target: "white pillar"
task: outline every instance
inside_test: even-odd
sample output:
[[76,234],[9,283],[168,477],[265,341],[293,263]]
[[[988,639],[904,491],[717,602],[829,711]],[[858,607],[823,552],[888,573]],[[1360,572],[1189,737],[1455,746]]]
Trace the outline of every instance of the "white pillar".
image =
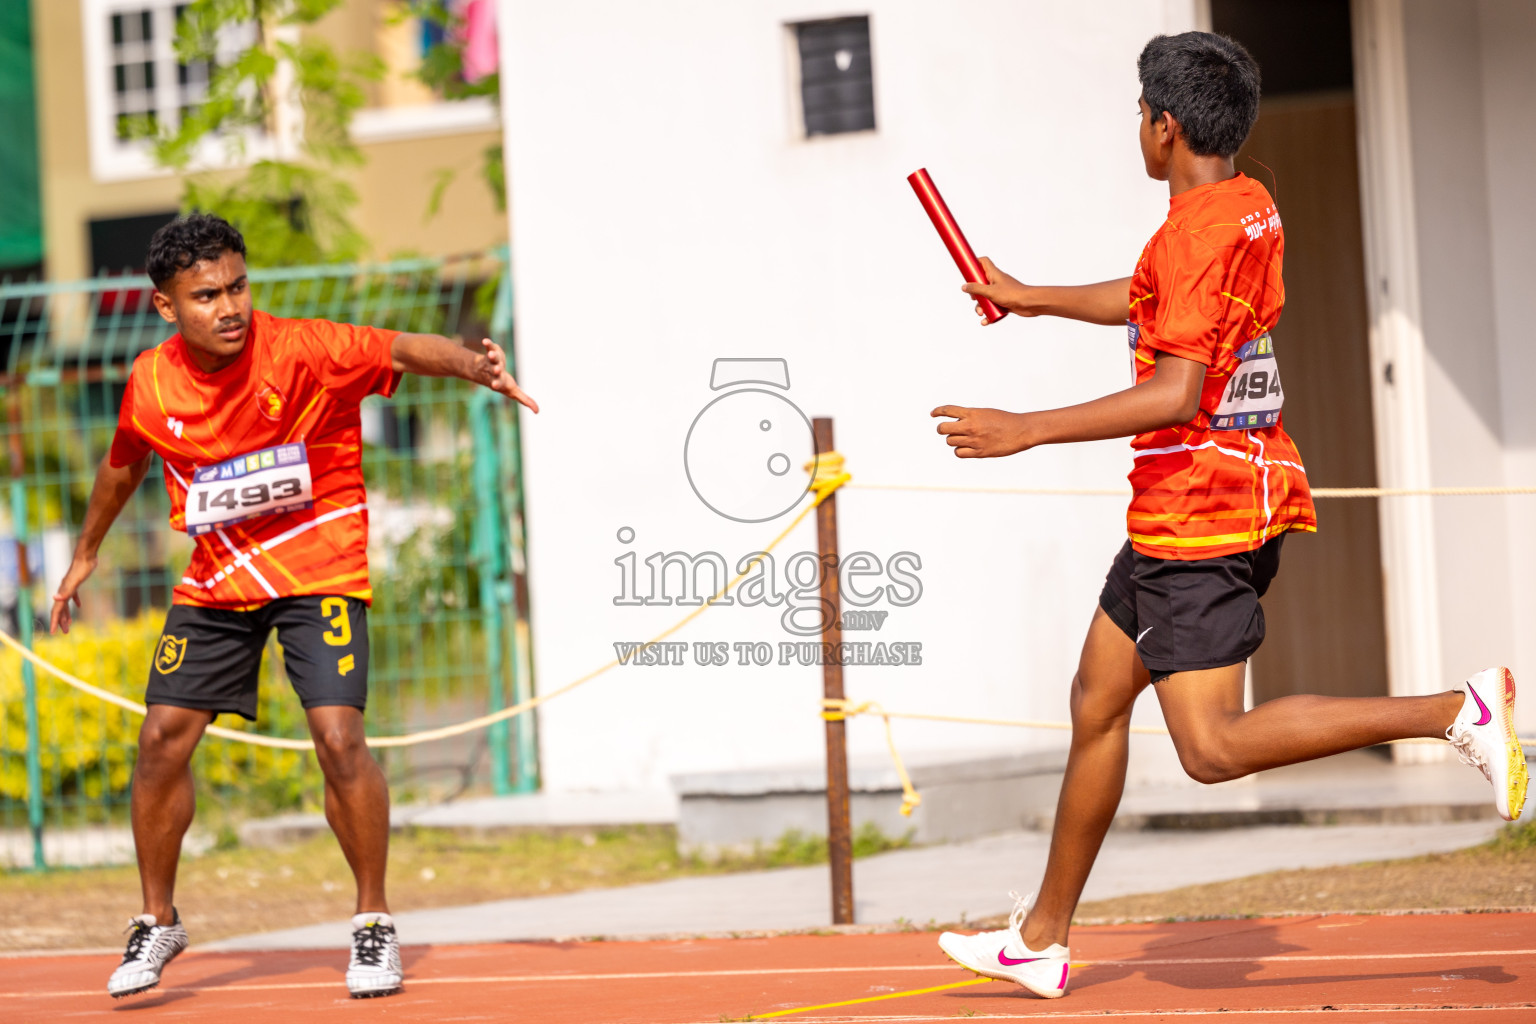
[[[1363,220],[1370,317],[1370,349],[1378,482],[1385,488],[1415,488],[1431,486],[1425,344],[1422,325],[1402,0],[1352,0],[1352,12]],[[1432,499],[1426,497],[1385,498],[1379,502],[1390,688],[1392,695],[1428,694],[1443,690],[1439,604],[1436,569]],[[1444,759],[1445,748],[1429,745],[1398,745],[1393,752],[1399,764]]]

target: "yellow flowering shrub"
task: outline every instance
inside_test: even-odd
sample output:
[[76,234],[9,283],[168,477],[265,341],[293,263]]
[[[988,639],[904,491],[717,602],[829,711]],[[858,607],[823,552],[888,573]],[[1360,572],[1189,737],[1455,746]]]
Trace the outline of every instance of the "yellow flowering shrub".
[[[64,797],[90,802],[121,798],[129,789],[141,717],[84,693],[40,670],[36,671],[41,764],[45,800]],[[39,656],[92,685],[141,703],[165,612],[148,611],[134,618],[100,624],[76,623],[67,635],[37,635],[33,647]],[[319,774],[313,757],[306,753],[255,747],[233,741],[205,737],[193,766],[200,790],[226,803],[226,797],[248,795],[246,810],[254,813],[294,806],[319,787]],[[0,651],[0,799],[23,800],[27,797],[25,706],[21,656],[8,648]],[[258,702],[264,717],[279,709],[283,720],[302,722],[302,714],[273,657],[265,657]],[[226,714],[218,724],[244,730],[252,724]]]

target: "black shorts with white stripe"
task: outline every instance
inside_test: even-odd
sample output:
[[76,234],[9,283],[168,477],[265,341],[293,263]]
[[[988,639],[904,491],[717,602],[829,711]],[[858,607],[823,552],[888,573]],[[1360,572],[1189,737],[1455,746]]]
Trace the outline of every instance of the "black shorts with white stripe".
[[1100,607],[1137,646],[1137,651],[1156,684],[1176,672],[1217,668],[1244,662],[1261,646],[1265,635],[1265,619],[1260,601],[1277,573],[1284,533],[1254,550],[1231,555],[1195,560],[1160,559],[1135,552],[1128,540],[1114,559],[1099,600]]

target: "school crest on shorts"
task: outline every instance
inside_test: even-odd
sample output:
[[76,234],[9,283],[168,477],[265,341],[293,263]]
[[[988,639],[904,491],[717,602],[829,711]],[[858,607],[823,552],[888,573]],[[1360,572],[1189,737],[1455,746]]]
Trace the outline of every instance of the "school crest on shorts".
[[280,420],[286,407],[286,399],[280,389],[275,385],[268,383],[257,393],[256,399],[259,410],[264,417],[274,421]]
[[161,638],[155,654],[155,666],[159,673],[166,675],[173,673],[182,665],[188,642],[187,638],[180,638],[167,634]]

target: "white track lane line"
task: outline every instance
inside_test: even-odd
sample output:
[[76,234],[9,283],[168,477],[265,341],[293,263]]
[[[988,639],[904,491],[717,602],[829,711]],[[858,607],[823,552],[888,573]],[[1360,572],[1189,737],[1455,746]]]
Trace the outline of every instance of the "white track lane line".
[[[534,984],[548,982],[582,982],[628,980],[671,980],[697,978],[942,971],[954,972],[962,969],[947,961],[941,964],[907,965],[872,965],[837,967],[771,968],[689,971],[527,975],[455,976],[428,978],[406,978],[406,986],[500,984]],[[1188,966],[1232,964],[1277,964],[1328,961],[1332,962],[1481,957],[1515,957],[1536,955],[1536,949],[1508,949],[1504,950],[1444,951],[1387,954],[1352,954],[1288,956],[1074,961],[1074,968],[1101,966]],[[158,991],[205,992],[217,991],[248,992],[335,988],[336,981],[232,985],[165,987]],[[0,992],[0,998],[60,998],[99,994],[102,990],[94,989],[51,992]],[[205,953],[202,957],[250,957],[248,953]]]
[[[1457,1006],[1427,1005],[1405,1006],[1394,1004],[1349,1004],[1307,1008],[1203,1009],[1113,1010],[1071,1012],[1042,1011],[1026,1014],[1005,1014],[989,1011],[976,1016],[987,1021],[1008,1020],[1117,1020],[1131,1018],[1156,1018],[1220,1016],[1228,1020],[1248,1018],[1268,1019],[1273,1017],[1309,1014],[1332,1019],[1335,1015],[1368,1014],[1380,1015],[1385,1014],[1407,1014],[1424,1015],[1460,1012],[1518,1012],[1529,1014],[1536,1010],[1536,1003],[1524,1003]],[[802,1024],[924,1024],[954,1024],[956,1015],[876,1016],[850,1014],[841,1016],[795,1016],[784,1018]],[[687,1022],[687,1024],[717,1024],[719,1017],[707,1021]]]

